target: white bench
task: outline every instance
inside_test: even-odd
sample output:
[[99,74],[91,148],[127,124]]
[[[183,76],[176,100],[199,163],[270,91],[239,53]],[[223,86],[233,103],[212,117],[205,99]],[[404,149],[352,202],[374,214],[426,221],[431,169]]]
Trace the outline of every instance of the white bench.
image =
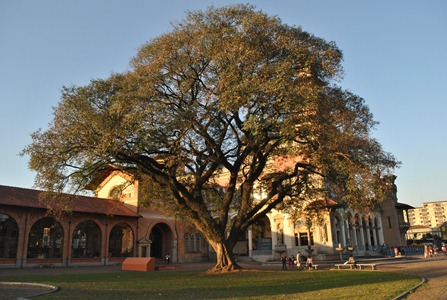
[[358,264],[356,265],[360,268],[358,269],[364,269],[362,268],[366,267],[364,268],[369,267],[373,270],[376,270],[377,268],[376,269],[376,264]]
[[[303,264],[300,264],[300,266],[297,266],[297,269],[309,269],[308,265],[307,267],[305,263],[301,263]],[[311,269],[317,270],[319,265],[317,264],[312,264],[312,268]]]
[[335,267],[337,267],[337,269],[355,269],[355,265],[353,264],[335,264]]
[[[306,264],[301,264],[298,266],[296,266],[296,267],[297,270],[304,269],[302,270],[309,269],[308,265],[307,267]],[[314,270],[318,270],[318,265],[314,265],[313,263],[312,268]]]

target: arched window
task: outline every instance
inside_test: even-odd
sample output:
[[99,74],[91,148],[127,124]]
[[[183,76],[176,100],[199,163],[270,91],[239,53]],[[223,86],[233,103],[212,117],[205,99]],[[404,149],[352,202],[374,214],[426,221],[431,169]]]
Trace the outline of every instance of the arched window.
[[109,242],[109,256],[114,257],[128,257],[133,256],[133,247],[134,241],[133,232],[130,226],[125,223],[120,223],[122,224],[115,225],[112,229],[110,233]]
[[122,194],[122,188],[120,186],[116,186],[112,188],[109,193],[109,198],[116,199],[120,199]]
[[100,257],[101,247],[101,231],[99,227],[95,222],[89,220],[85,220],[78,224],[75,229],[73,234],[72,249],[72,258],[93,257]]
[[201,237],[199,233],[198,232],[195,236],[195,252],[200,252],[201,248]]
[[127,188],[130,187],[126,184],[125,186],[124,184],[122,185],[115,186],[110,190],[109,194],[109,198],[114,199],[122,199],[131,198],[132,194],[131,193]]
[[188,253],[201,252],[201,248],[202,240],[203,240],[200,234],[199,233],[195,234],[191,234],[187,233],[184,235],[184,239],[185,253]]
[[28,246],[28,258],[61,258],[62,256],[63,242],[64,236],[62,227],[60,223],[53,218],[48,217],[38,220],[32,227],[29,235]]
[[187,253],[191,252],[190,245],[190,236],[187,232],[184,236],[184,241],[185,253]]
[[195,247],[194,249],[195,245],[195,238],[194,234],[192,234],[190,235],[189,246],[189,252],[195,252]]
[[16,221],[9,216],[10,215],[0,214],[0,258],[16,258],[17,254],[18,240],[19,230]]

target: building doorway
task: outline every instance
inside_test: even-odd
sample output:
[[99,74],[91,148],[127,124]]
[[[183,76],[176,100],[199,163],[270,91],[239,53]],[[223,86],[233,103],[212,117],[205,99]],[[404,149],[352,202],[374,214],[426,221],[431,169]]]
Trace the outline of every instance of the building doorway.
[[170,253],[172,256],[171,249],[172,237],[172,233],[168,225],[164,223],[158,223],[152,228],[149,239],[151,240],[151,251],[150,256],[159,259],[163,259],[166,254]]

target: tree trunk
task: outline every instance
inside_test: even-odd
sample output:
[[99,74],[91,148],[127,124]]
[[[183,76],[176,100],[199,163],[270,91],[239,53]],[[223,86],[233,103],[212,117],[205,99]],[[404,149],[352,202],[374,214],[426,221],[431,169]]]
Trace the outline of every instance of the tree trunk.
[[241,269],[241,268],[236,262],[233,253],[232,247],[230,247],[224,242],[216,242],[210,241],[210,243],[216,252],[217,260],[216,264],[211,271],[214,272],[226,272],[233,271]]

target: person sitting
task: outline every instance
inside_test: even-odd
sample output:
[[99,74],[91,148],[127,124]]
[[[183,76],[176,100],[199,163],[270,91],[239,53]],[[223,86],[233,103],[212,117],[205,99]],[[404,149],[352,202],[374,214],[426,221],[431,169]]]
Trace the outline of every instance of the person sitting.
[[307,266],[310,271],[312,269],[313,261],[311,256],[309,255],[306,262],[306,268]]
[[165,263],[168,264],[170,263],[170,255],[168,252],[165,256]]
[[353,256],[351,254],[348,259],[349,260],[344,263],[345,264],[349,264],[353,265],[353,268],[357,268],[357,265],[355,260]]

